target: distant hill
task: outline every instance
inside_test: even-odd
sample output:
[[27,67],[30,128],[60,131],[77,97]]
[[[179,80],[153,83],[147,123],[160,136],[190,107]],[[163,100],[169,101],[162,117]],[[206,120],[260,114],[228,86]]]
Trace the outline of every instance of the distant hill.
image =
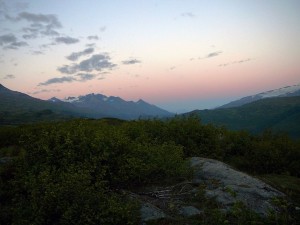
[[271,129],[275,131],[285,132],[294,137],[300,137],[300,97],[281,97],[267,98],[243,105],[243,106],[231,108],[222,108],[211,110],[196,110],[182,115],[196,115],[200,116],[202,122],[206,124],[210,123],[215,125],[224,126],[230,129],[237,130],[245,129],[253,133],[259,133],[266,129]]
[[229,103],[219,107],[217,108],[227,108],[238,107],[243,105],[249,103],[262,99],[273,97],[283,97],[300,96],[300,84],[297,85],[289,86],[288,86],[281,88],[264,92],[250,96],[244,97],[240,99]]
[[153,105],[147,103],[142,100],[135,102],[130,101],[128,102],[118,97],[108,97],[98,94],[90,94],[85,96],[81,96],[77,98],[72,97],[62,100],[54,97],[46,101],[32,97],[23,93],[11,90],[0,84],[0,124],[17,124],[44,121],[54,121],[80,117],[91,118],[99,118],[110,117],[122,119],[136,119],[142,117],[161,117],[172,116],[172,114]]

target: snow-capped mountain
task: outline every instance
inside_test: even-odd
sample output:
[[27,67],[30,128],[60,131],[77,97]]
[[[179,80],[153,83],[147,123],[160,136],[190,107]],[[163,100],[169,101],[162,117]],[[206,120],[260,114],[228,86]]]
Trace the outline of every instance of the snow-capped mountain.
[[283,87],[283,88],[276,89],[260,93],[255,95],[244,97],[238,100],[234,101],[217,108],[229,108],[242,106],[242,105],[256,101],[261,99],[275,97],[283,97],[300,96],[300,84],[298,84],[296,85]]
[[152,105],[142,100],[136,102],[130,101],[126,101],[119,97],[111,96],[110,97],[100,94],[96,94],[92,93],[84,96],[73,97],[69,97],[62,99],[52,98],[48,101],[55,102],[65,102],[70,103],[75,106],[79,108],[83,108],[90,111],[91,113],[95,113],[103,115],[107,117],[112,117],[124,119],[136,119],[140,117],[165,117],[173,115],[167,111],[160,108],[154,105]]

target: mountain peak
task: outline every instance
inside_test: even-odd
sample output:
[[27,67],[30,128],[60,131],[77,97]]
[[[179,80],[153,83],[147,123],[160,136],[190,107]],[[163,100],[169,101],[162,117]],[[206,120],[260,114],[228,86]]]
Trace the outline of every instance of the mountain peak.
[[63,101],[55,97],[53,97],[49,99],[46,101],[55,102],[61,102]]
[[148,103],[141,99],[140,99],[135,103],[140,104],[148,104]]

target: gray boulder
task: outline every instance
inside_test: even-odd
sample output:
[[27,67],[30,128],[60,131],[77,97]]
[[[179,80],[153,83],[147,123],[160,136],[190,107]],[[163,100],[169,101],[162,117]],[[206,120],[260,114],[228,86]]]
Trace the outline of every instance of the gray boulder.
[[191,165],[194,169],[195,173],[193,182],[199,184],[206,184],[206,197],[215,197],[217,201],[224,205],[225,209],[230,209],[235,202],[241,202],[248,208],[261,215],[266,216],[270,210],[276,210],[275,206],[272,205],[272,198],[284,197],[284,194],[265,183],[240,171],[235,170],[228,165],[222,162],[216,160],[197,157],[193,157],[190,161]]
[[141,219],[144,223],[144,221],[155,220],[163,218],[166,218],[167,216],[162,210],[155,206],[149,203],[142,203],[140,211],[141,213]]
[[182,206],[184,207],[180,208],[179,213],[180,214],[186,217],[197,215],[201,214],[204,211],[201,211],[193,206]]

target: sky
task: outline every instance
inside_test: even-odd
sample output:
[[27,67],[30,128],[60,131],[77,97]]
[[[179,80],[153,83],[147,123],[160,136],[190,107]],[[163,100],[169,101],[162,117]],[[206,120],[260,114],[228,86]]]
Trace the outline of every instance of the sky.
[[22,92],[41,99],[48,99],[55,96],[62,99],[69,96],[77,96],[92,93],[99,93],[109,96],[118,96],[126,100],[136,101],[141,99],[170,111],[179,113],[196,109],[210,109],[240,98],[246,96],[269,90],[300,83],[300,0],[294,0],[137,0],[53,0],[49,1],[37,0],[0,0],[0,83],[10,89]]

